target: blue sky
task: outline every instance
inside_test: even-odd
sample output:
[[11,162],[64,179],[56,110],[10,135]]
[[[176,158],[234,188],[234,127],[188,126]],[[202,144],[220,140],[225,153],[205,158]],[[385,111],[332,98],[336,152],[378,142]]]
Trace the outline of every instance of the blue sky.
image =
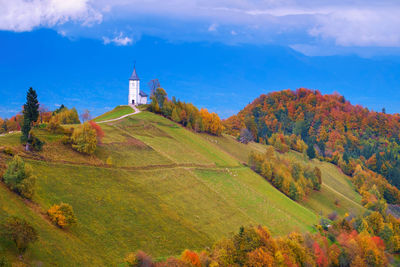
[[345,0],[331,1],[259,0],[255,1],[225,0],[180,0],[162,1],[156,0],[138,1],[118,0],[112,1],[62,0],[0,0],[0,117],[10,117],[20,110],[24,101],[26,90],[31,86],[38,91],[40,102],[52,110],[62,103],[81,111],[86,108],[95,116],[127,101],[128,81],[135,60],[143,89],[148,92],[147,81],[157,77],[169,94],[217,112],[224,118],[234,114],[262,93],[290,88],[295,89],[301,87],[317,89],[324,93],[338,92],[355,104],[360,104],[378,111],[385,107],[387,112],[394,113],[400,112],[400,7],[398,1],[353,1]]

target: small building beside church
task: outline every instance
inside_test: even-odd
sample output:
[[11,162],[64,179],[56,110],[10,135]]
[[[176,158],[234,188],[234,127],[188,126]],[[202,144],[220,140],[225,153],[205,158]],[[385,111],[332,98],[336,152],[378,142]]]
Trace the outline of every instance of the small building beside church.
[[137,74],[135,66],[132,74],[130,78],[129,79],[129,89],[128,104],[137,106],[138,105],[147,104],[147,101],[148,95],[140,89],[140,80]]

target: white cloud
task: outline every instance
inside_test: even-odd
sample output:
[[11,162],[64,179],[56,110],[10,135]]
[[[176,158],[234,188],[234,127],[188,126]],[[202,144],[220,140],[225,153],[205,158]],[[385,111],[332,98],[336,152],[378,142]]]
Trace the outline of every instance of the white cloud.
[[63,24],[69,21],[78,21],[85,25],[101,22],[102,18],[102,15],[91,7],[88,0],[0,0],[0,30],[6,30],[19,32],[26,31],[30,31],[36,27],[42,26],[47,27],[52,27],[59,24]]
[[324,16],[320,15],[316,16],[318,23],[308,31],[310,35],[327,39],[333,39],[338,46],[381,46],[396,47],[400,46],[400,6],[396,7],[384,8],[376,8],[340,9]]
[[[247,33],[239,38],[245,38],[254,37],[243,41],[265,40],[270,41],[276,37],[281,40],[287,34],[286,39],[290,40],[292,36],[304,36],[300,38],[316,41],[324,40],[339,46],[391,46],[400,47],[400,2],[395,0],[382,0],[378,2],[371,0],[343,0],[329,1],[307,0],[268,0],[264,1],[252,0],[172,0],[168,1],[160,0],[114,0],[112,10],[125,10],[120,14],[124,19],[132,17],[136,14],[144,14],[176,21],[203,22],[208,24],[208,31],[213,32],[217,31],[219,27],[223,28],[233,26],[237,29]],[[185,33],[184,27],[193,27],[186,23],[176,23],[171,31],[175,37],[181,32]],[[299,40],[288,42],[289,46],[300,41]],[[106,5],[107,1],[103,0],[102,5]],[[228,32],[232,39],[233,32]]]
[[125,35],[124,37],[122,31],[120,34],[112,39],[111,39],[107,37],[103,37],[103,40],[104,44],[108,44],[113,43],[118,46],[124,46],[129,45],[133,43],[133,40]]
[[[273,43],[289,45],[299,44],[314,45],[330,43],[335,46],[351,46],[400,47],[400,0],[342,0],[330,1],[308,0],[170,0],[15,0],[0,0],[0,30],[29,31],[36,27],[53,27],[70,21],[79,22],[79,26],[74,25],[76,32],[92,37],[101,38],[111,32],[122,30],[130,36],[150,35],[166,38],[188,40],[215,40],[225,42],[248,42]],[[103,37],[104,43],[114,43],[118,45],[127,45],[133,42],[129,37],[118,36],[112,39]],[[87,25],[104,22],[90,32],[89,30],[79,31],[80,24]],[[66,35],[74,33],[74,27],[69,27]],[[204,29],[220,34],[204,34]],[[225,30],[234,28],[235,31]],[[237,31],[241,34],[236,36]]]
[[231,30],[231,35],[235,36],[236,34],[237,36],[237,32],[233,30]]

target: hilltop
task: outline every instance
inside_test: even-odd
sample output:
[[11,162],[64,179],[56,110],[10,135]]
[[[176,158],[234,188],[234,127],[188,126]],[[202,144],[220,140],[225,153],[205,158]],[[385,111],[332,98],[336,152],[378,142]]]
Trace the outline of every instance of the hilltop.
[[336,164],[346,174],[353,176],[362,168],[372,178],[367,182],[358,185],[358,191],[363,195],[364,201],[371,201],[369,191],[374,184],[378,187],[379,193],[378,200],[381,196],[390,204],[400,204],[400,149],[400,114],[386,114],[384,110],[380,112],[371,111],[358,105],[353,105],[339,94],[323,95],[318,91],[301,88],[295,91],[287,90],[261,95],[237,114],[227,119],[224,123],[228,133],[238,136],[242,129],[248,129],[256,141],[262,143],[270,143],[269,138],[275,134],[286,136],[295,135],[305,141],[308,146],[313,148],[320,159]]
[[[251,151],[264,153],[269,146],[254,142],[244,145],[228,135],[216,136],[191,131],[174,122],[156,114],[145,111],[125,118],[100,124],[105,136],[93,155],[89,156],[78,153],[62,143],[63,134],[53,134],[39,127],[34,129],[35,136],[46,142],[41,152],[26,153],[19,142],[20,132],[0,136],[0,146],[3,151],[11,150],[13,154],[19,154],[27,163],[31,164],[37,177],[36,192],[31,203],[9,191],[2,183],[0,187],[0,219],[10,215],[17,215],[30,221],[39,232],[40,240],[26,252],[25,257],[33,263],[43,262],[45,266],[61,265],[66,266],[90,266],[115,265],[121,262],[127,253],[141,249],[149,253],[157,259],[179,254],[185,249],[200,250],[244,226],[261,224],[267,226],[275,236],[287,234],[295,230],[302,232],[315,231],[313,226],[318,223],[321,214],[325,216],[335,211],[342,215],[349,211],[359,214],[365,209],[361,206],[361,196],[357,193],[349,178],[334,165],[316,160],[311,161],[303,154],[293,151],[283,154],[275,152],[277,156],[320,167],[322,174],[322,189],[311,193],[306,199],[295,202],[276,189],[265,179],[246,166]],[[46,219],[45,212],[51,205],[62,202],[68,203],[74,208],[78,224],[69,230],[62,230],[54,226]],[[100,117],[96,121],[118,118],[122,114],[129,114],[130,110],[121,107]],[[12,243],[0,239],[0,244],[10,257],[15,254]],[[12,157],[2,152],[0,165],[4,166]],[[113,164],[106,164],[110,157]]]

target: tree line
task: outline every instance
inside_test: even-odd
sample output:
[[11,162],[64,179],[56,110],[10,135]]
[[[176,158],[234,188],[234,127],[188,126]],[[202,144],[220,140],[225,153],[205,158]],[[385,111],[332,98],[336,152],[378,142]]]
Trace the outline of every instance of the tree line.
[[316,226],[317,232],[302,234],[294,231],[286,236],[273,237],[268,228],[261,226],[255,226],[241,227],[238,233],[234,234],[215,243],[210,247],[200,252],[184,250],[180,257],[171,257],[163,261],[154,261],[151,256],[142,251],[128,254],[124,259],[125,265],[133,267],[139,266],[160,267],[168,266],[183,267],[189,266],[204,267],[227,266],[253,266],[257,267],[292,266],[309,266],[328,267],[343,266],[368,267],[388,266],[394,262],[393,255],[400,252],[400,222],[390,215],[383,215],[378,212],[368,212],[363,216],[357,217],[347,214],[343,217],[336,217],[331,220],[323,217]]
[[295,201],[302,200],[314,190],[320,190],[322,182],[321,175],[321,170],[317,167],[313,168],[307,165],[297,163],[288,159],[282,158],[275,154],[274,148],[268,147],[265,153],[250,152],[248,163],[249,167],[273,184],[276,188]]
[[198,132],[204,132],[218,136],[221,135],[224,129],[222,122],[219,117],[216,113],[209,113],[208,110],[203,108],[199,110],[191,103],[186,103],[176,99],[174,96],[172,99],[168,99],[166,91],[162,88],[157,88],[151,96],[150,110],[155,113],[163,115],[163,116],[180,124],[186,128]]

